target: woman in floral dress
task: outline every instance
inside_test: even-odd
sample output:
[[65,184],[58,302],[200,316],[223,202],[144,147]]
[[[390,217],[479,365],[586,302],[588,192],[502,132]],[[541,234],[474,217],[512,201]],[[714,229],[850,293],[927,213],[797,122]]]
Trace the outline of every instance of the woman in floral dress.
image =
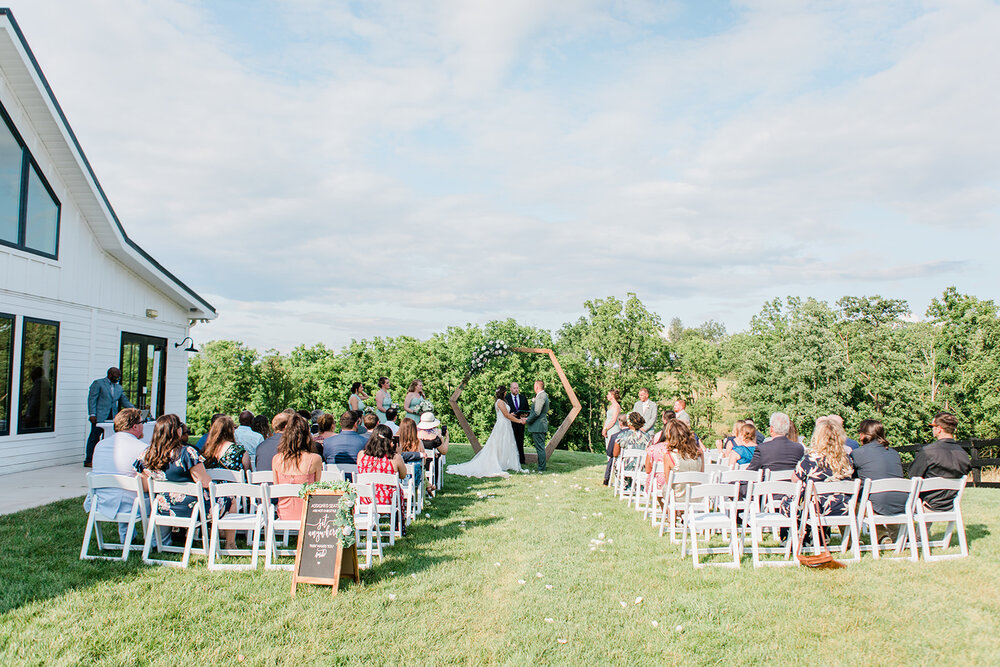
[[[204,465],[204,459],[194,447],[185,445],[180,441],[180,420],[176,415],[168,414],[160,417],[156,420],[150,445],[141,458],[134,463],[136,470],[146,478],[161,481],[184,483],[196,482],[201,485],[201,497],[179,493],[159,493],[153,500],[153,511],[175,517],[191,517],[196,503],[201,502],[206,515],[210,517],[208,488],[211,482]],[[220,508],[223,512],[228,511],[233,498],[224,498]]]
[[[835,420],[827,417],[822,417],[817,420],[809,448],[794,470],[792,481],[796,481],[803,485],[803,491],[810,481],[815,482],[836,481],[850,479],[853,474],[853,466],[845,448],[846,434],[841,424]],[[847,494],[825,494],[819,497],[819,508],[822,515],[842,515],[846,513]],[[788,515],[791,498],[785,497],[780,506],[782,512]]]

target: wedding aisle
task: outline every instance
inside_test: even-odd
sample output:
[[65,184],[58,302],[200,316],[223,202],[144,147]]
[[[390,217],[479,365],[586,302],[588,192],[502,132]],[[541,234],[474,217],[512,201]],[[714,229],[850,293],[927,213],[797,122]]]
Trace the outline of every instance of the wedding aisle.
[[[969,489],[966,520],[973,539],[971,558],[917,569],[898,563],[868,563],[831,575],[803,570],[692,570],[690,562],[600,484],[604,456],[559,451],[546,474],[482,480],[451,477],[426,516],[420,518],[381,563],[364,572],[361,586],[346,584],[332,600],[327,588],[300,587],[297,598],[290,598],[288,572],[211,573],[200,560],[187,570],[77,561],[85,517],[76,498],[0,518],[0,662],[6,665],[47,661],[172,664],[182,644],[186,660],[208,664],[428,662],[441,663],[633,664],[806,662],[855,663],[880,654],[895,662],[922,662],[941,650],[964,662],[989,662],[1000,648],[1000,571],[991,565],[1000,554],[1000,495],[989,489]],[[448,460],[468,460],[471,449],[454,445]],[[917,597],[898,593],[930,588],[934,594]],[[974,615],[953,612],[958,606],[983,610]],[[922,642],[902,642],[897,638],[919,635]],[[845,642],[845,633],[865,640]],[[933,623],[935,634],[920,632]]]

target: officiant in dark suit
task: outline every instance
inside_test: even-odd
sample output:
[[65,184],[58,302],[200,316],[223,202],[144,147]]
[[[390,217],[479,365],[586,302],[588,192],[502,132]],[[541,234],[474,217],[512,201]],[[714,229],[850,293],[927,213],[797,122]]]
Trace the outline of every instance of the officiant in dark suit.
[[[513,414],[527,415],[530,410],[530,402],[520,393],[518,383],[512,382],[510,385],[510,390],[505,399],[509,411]],[[519,458],[521,464],[525,464],[525,456],[523,447],[525,434],[525,425],[517,422],[512,422],[512,426]]]

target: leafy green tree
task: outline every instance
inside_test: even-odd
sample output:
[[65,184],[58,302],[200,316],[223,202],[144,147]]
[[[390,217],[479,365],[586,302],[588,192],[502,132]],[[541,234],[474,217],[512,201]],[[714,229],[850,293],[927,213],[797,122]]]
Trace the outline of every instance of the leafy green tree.
[[235,414],[249,407],[259,382],[257,363],[259,354],[239,341],[219,340],[206,343],[200,352],[189,361],[188,376],[188,397],[187,422],[195,433],[207,431],[212,413]]

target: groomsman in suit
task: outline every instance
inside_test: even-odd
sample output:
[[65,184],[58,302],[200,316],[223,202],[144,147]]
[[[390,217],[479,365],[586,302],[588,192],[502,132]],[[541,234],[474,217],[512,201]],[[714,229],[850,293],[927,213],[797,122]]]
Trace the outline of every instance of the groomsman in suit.
[[549,399],[544,389],[544,382],[537,379],[534,384],[534,390],[536,395],[531,404],[531,411],[526,420],[526,432],[531,433],[538,460],[538,472],[544,472],[546,467],[546,437],[548,433],[548,427],[547,414],[549,410]]
[[91,431],[87,440],[84,467],[92,467],[93,452],[103,433],[102,429],[97,426],[98,422],[113,420],[120,408],[135,408],[125,396],[121,383],[122,373],[117,367],[110,367],[105,378],[100,378],[92,382],[89,389],[87,401],[89,419],[91,426]]
[[641,388],[638,393],[639,401],[634,404],[633,411],[641,414],[644,419],[644,424],[641,430],[651,434],[656,425],[657,405],[650,398],[649,390],[646,388]]
[[[519,386],[517,382],[512,382],[508,393],[505,399],[509,411],[513,414],[524,417],[528,414],[530,409],[529,403],[525,397],[519,393]],[[513,430],[519,457],[520,464],[525,464],[524,447],[525,425],[516,422],[512,422]]]

